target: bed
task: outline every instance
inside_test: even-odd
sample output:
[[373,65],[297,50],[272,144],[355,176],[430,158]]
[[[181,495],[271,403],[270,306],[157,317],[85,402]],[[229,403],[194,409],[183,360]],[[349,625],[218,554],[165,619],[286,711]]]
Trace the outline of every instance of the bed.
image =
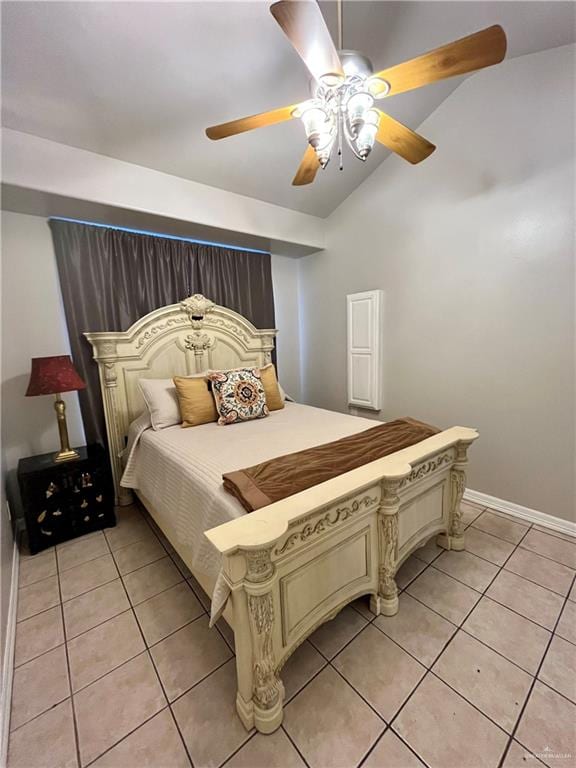
[[99,369],[117,504],[131,504],[134,492],[208,594],[212,597],[212,622],[222,613],[234,632],[238,687],[235,707],[245,727],[271,734],[282,723],[283,689],[280,670],[292,653],[320,624],[333,618],[345,605],[363,595],[370,595],[371,612],[391,616],[399,610],[395,573],[409,555],[436,534],[438,543],[447,549],[464,549],[460,504],[465,485],[468,446],[478,437],[476,430],[454,426],[420,442],[248,514],[222,487],[222,474],[284,453],[301,450],[373,427],[374,421],[290,403],[265,419],[225,427],[209,424],[182,430],[178,425],[156,432],[146,429],[125,452],[129,428],[145,408],[138,385],[139,378],[167,378],[242,366],[262,366],[270,362],[276,331],[256,329],[246,318],[197,294],[177,304],[161,308],[140,319],[126,332],[86,333]]

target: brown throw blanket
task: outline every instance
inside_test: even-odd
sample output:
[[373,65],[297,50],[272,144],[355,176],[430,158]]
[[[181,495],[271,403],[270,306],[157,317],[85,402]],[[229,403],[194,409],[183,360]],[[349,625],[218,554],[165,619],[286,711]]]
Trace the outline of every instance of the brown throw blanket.
[[282,499],[419,442],[439,432],[437,428],[410,418],[404,418],[388,422],[342,439],[297,452],[275,458],[245,469],[223,474],[224,488],[238,499],[245,509],[250,512]]

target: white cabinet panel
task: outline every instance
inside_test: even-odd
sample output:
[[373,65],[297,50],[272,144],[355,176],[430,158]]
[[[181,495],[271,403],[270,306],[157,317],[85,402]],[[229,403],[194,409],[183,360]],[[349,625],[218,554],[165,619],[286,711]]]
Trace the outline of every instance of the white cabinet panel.
[[382,354],[383,291],[379,290],[347,295],[347,327],[348,401],[350,405],[376,410],[380,410],[382,380],[381,376]]

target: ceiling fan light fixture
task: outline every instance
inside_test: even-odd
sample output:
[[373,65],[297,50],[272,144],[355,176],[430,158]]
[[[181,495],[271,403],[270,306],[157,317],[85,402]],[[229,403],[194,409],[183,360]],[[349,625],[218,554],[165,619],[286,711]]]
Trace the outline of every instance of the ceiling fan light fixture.
[[361,126],[358,132],[356,142],[356,149],[358,155],[364,162],[373,148],[378,130],[380,119],[380,113],[374,109],[369,109],[364,114],[364,118]]
[[323,105],[316,101],[312,101],[303,106],[300,117],[304,125],[307,139],[310,145],[317,151],[325,146],[329,141],[333,132],[333,122],[330,115]]
[[330,159],[335,138],[335,133],[329,137],[327,142],[324,145],[317,148],[315,150],[318,161],[322,169],[326,167]]
[[326,73],[319,78],[320,83],[325,86],[329,88],[334,88],[339,86],[344,80],[344,75],[337,73]]
[[390,91],[390,84],[385,79],[380,77],[375,76],[369,78],[366,83],[368,89],[371,94],[376,98],[382,98],[388,95]]
[[349,124],[349,128],[352,136],[357,136],[365,120],[366,113],[371,110],[374,104],[374,99],[372,95],[365,91],[357,91],[351,95],[346,104],[346,112]]

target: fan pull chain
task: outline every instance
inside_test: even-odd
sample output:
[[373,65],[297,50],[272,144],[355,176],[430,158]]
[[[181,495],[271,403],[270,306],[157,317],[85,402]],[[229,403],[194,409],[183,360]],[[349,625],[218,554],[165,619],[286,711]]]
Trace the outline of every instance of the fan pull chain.
[[343,123],[343,119],[341,107],[339,104],[338,118],[339,122],[338,139],[338,149],[339,167],[340,171],[343,171],[343,149],[342,145]]

